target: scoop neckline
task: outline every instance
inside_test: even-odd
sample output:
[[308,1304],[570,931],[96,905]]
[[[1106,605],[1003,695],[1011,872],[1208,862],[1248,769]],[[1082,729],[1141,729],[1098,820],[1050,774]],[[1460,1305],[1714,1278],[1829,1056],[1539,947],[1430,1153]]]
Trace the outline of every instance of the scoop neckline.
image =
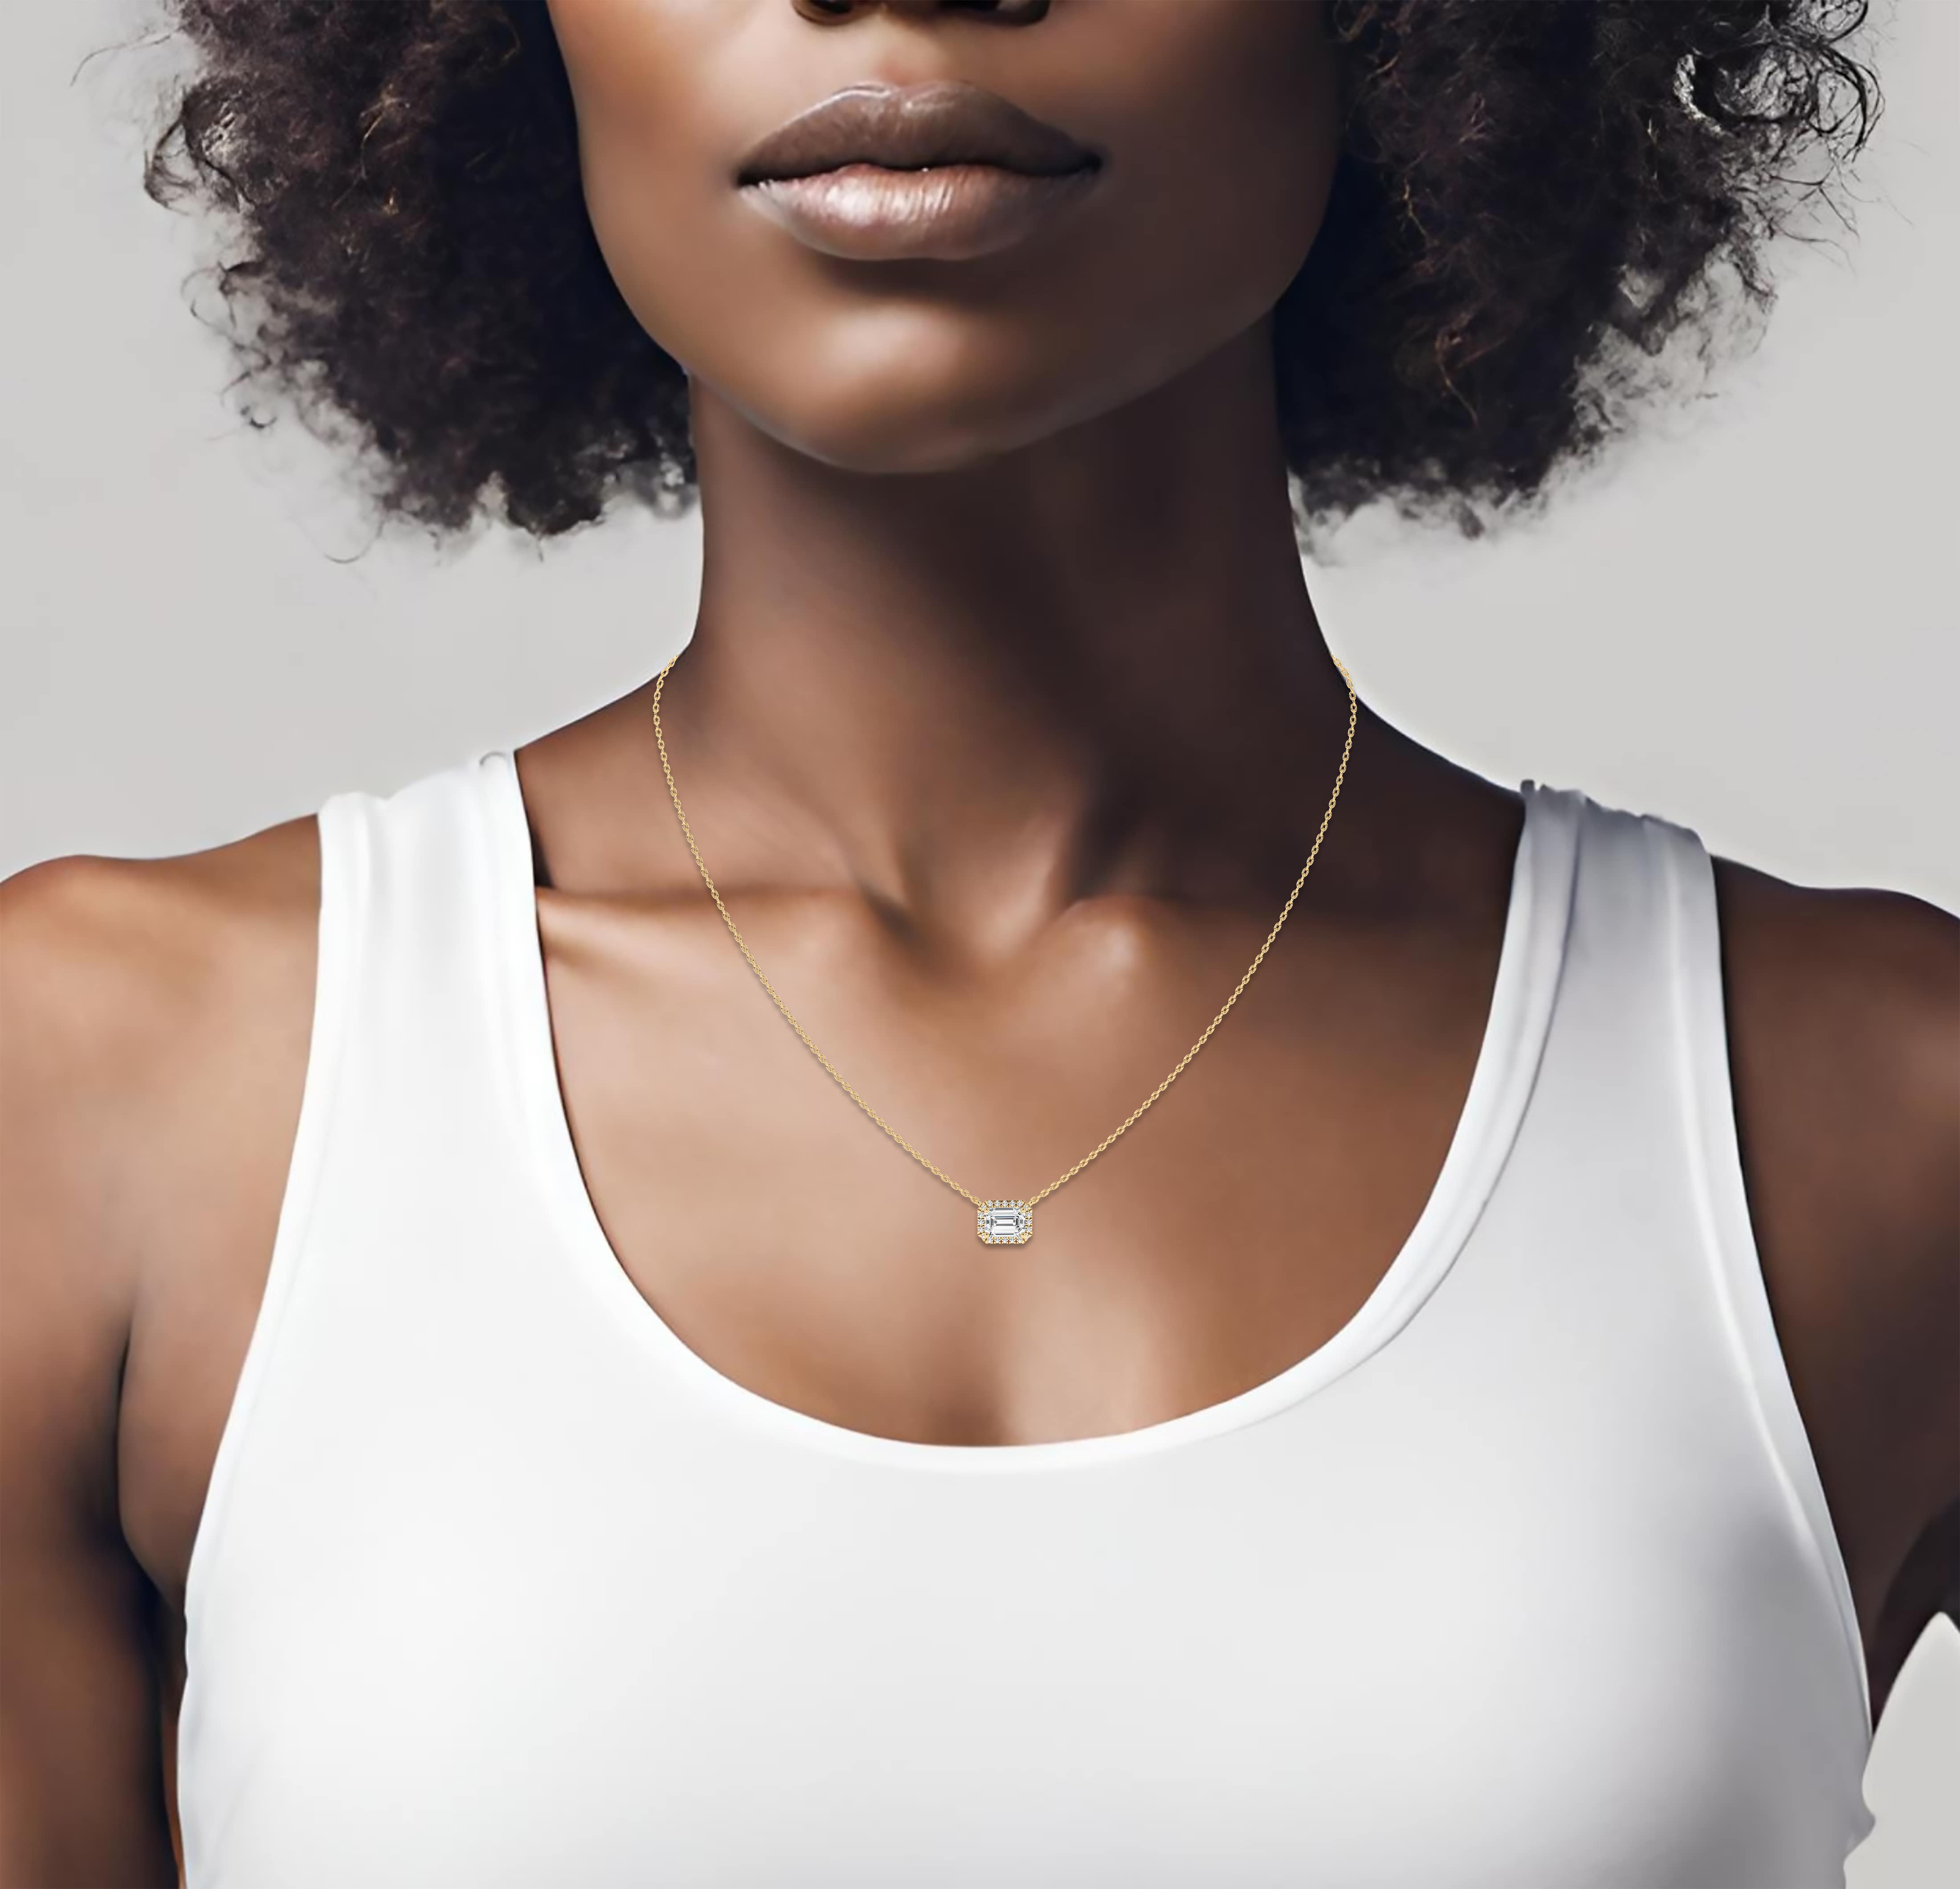
[[1445,1156],[1414,1226],[1360,1307],[1322,1344],[1274,1375],[1227,1398],[1148,1425],[1096,1436],[999,1445],[935,1444],[853,1429],[773,1399],[729,1376],[684,1341],[635,1283],[606,1234],[582,1173],[557,1069],[526,806],[513,753],[504,749],[481,754],[474,766],[490,842],[506,1043],[526,1148],[551,1226],[565,1258],[616,1328],[708,1406],[756,1431],[861,1461],[936,1472],[1000,1474],[1087,1466],[1160,1455],[1241,1430],[1305,1402],[1365,1363],[1411,1321],[1449,1270],[1487,1203],[1517,1134],[1548,1032],[1576,875],[1580,804],[1576,792],[1522,782],[1524,814],[1514,852],[1506,920],[1488,1010],[1471,1078]]

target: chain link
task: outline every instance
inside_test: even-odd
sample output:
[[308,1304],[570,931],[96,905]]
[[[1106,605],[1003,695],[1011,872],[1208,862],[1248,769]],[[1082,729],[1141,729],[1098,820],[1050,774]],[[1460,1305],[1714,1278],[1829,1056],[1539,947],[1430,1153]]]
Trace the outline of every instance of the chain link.
[[[1357,720],[1357,704],[1352,681],[1344,666],[1334,658],[1348,687],[1349,712],[1347,730],[1334,784],[1309,854],[1280,913],[1255,957],[1201,1035],[1141,1104],[1087,1156],[1023,1204],[1030,1210],[1106,1152],[1166,1092],[1223,1022],[1268,954],[1302,892],[1328,829],[1348,767]],[[744,941],[705,865],[682,806],[664,739],[659,708],[665,682],[676,657],[660,671],[651,701],[651,715],[663,769],[681,831],[707,891],[749,966],[781,1015],[832,1080],[883,1132],[918,1164],[978,1209],[988,1204],[954,1180],[890,1126],[830,1062],[788,1008]]]

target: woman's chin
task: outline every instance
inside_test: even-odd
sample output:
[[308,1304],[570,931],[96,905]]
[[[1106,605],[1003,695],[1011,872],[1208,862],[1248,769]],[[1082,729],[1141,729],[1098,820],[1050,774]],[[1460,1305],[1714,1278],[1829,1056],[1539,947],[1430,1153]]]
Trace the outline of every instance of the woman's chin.
[[803,456],[840,470],[870,475],[918,475],[957,471],[1039,439],[1055,429],[1053,421],[1039,410],[1020,415],[997,396],[950,390],[937,399],[910,381],[886,399],[858,387],[848,399],[814,412],[800,402],[791,410],[733,399],[751,424]]

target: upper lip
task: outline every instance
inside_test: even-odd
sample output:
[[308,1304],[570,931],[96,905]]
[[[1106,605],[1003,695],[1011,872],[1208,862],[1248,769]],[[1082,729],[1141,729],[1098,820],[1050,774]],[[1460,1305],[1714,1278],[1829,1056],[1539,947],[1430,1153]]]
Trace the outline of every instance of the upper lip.
[[741,184],[803,176],[860,162],[899,170],[963,163],[985,164],[1032,174],[1066,173],[1097,164],[1096,154],[1058,128],[1027,113],[995,93],[963,81],[945,81],[905,87],[877,84],[851,86],[801,112],[759,141],[743,156],[737,181]]

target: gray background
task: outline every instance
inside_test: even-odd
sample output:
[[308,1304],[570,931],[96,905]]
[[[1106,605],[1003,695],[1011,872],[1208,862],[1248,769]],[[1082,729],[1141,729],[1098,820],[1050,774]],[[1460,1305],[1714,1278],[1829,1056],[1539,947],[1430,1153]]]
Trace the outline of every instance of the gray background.
[[[186,310],[184,278],[208,254],[198,225],[148,204],[135,174],[151,88],[174,63],[166,49],[84,59],[151,22],[140,0],[66,0],[11,11],[0,76],[0,208],[11,284],[0,312],[8,408],[0,461],[5,574],[0,615],[0,874],[59,852],[155,854],[203,847],[311,809],[336,787],[389,787],[472,752],[527,739],[641,682],[687,634],[698,569],[698,526],[625,514],[541,553],[514,536],[439,549],[412,537],[374,546],[329,454],[292,426],[254,434],[225,401],[226,353]],[[1871,40],[1888,108],[1843,206],[1854,227],[1820,215],[1779,256],[1782,296],[1760,345],[1567,490],[1545,520],[1477,545],[1367,517],[1340,532],[1308,572],[1329,636],[1371,704],[1421,739],[1497,779],[1540,778],[1697,826],[1716,849],[1803,882],[1895,886],[1960,910],[1952,547],[1953,307],[1960,304],[1960,138],[1952,107],[1960,8],[1945,0],[1880,1]],[[1927,1889],[1960,1877],[1960,1640],[1942,1623],[1921,1641],[1882,1725],[1866,1786],[1879,1827],[1850,1865],[1851,1889]]]

